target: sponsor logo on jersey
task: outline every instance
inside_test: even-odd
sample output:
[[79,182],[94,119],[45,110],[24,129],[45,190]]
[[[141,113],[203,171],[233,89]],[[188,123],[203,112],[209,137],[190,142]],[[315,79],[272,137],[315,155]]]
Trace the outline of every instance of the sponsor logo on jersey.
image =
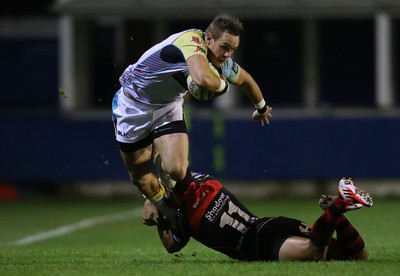
[[119,135],[123,137],[129,137],[128,133],[122,132],[118,130],[117,133]]
[[208,195],[209,191],[210,190],[206,189],[202,191],[200,197],[192,204],[192,208],[195,209],[197,209],[199,205],[204,199],[207,195]]
[[196,88],[197,86],[192,80],[188,86],[188,90],[190,91],[194,91]]
[[201,44],[201,42],[199,38],[199,37],[192,36],[192,38],[191,42],[194,42],[198,44]]
[[235,62],[233,62],[232,67],[232,71],[236,73],[237,75],[238,71],[238,64]]
[[221,211],[226,204],[229,199],[230,199],[229,196],[221,192],[218,199],[214,200],[213,205],[207,212],[205,215],[206,219],[213,223],[219,215]]
[[304,223],[302,222],[300,226],[299,227],[300,232],[304,234],[305,233],[311,233],[311,227],[310,227]]
[[206,52],[201,46],[197,46],[195,50],[193,51],[196,52],[201,52],[205,54],[206,54]]

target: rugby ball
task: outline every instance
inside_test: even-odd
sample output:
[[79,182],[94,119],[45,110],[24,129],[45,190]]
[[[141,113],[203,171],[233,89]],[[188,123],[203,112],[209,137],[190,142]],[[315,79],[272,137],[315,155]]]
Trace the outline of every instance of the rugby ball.
[[[222,94],[218,92],[216,92],[210,91],[199,87],[196,83],[194,83],[190,74],[187,77],[186,81],[187,81],[188,90],[193,97],[199,100],[204,101],[211,100]],[[212,73],[218,77],[220,77],[220,75],[217,69],[210,63],[210,69]]]

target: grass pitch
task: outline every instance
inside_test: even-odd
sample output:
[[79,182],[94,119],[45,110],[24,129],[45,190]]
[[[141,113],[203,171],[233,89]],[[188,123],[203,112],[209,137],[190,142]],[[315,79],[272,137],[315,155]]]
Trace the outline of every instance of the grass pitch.
[[[400,275],[400,201],[396,199],[375,199],[374,207],[347,213],[347,217],[363,236],[369,251],[369,260],[361,262],[346,261],[336,262],[262,262],[248,263],[235,261],[198,243],[192,239],[187,246],[178,254],[167,254],[158,239],[156,228],[143,225],[141,217],[141,199],[128,200],[124,199],[102,200],[45,198],[35,199],[31,198],[13,202],[0,202],[0,275],[184,275],[362,275]],[[321,213],[315,199],[266,199],[262,201],[241,200],[257,215],[282,215],[300,219],[311,225]]]

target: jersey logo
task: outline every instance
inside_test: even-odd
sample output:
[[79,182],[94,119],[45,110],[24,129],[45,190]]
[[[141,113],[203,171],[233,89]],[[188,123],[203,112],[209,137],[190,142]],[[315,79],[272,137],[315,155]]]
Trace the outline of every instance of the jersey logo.
[[233,61],[232,67],[232,71],[236,73],[237,75],[238,71],[238,64],[234,62]]
[[200,39],[198,37],[192,36],[192,38],[191,42],[194,42],[198,44],[201,44]]
[[221,211],[229,200],[230,200],[230,197],[222,192],[221,192],[218,199],[215,199],[213,203],[213,206],[210,208],[209,209],[205,215],[205,218],[211,222],[213,223],[219,215]]
[[123,137],[129,137],[128,133],[124,132],[122,132],[119,130],[118,129],[117,134]]
[[304,223],[302,222],[300,226],[299,227],[300,232],[303,233],[311,233],[311,227],[310,227]]
[[202,48],[203,47],[197,46],[194,52],[199,52],[199,51],[205,54],[206,54],[206,51]]

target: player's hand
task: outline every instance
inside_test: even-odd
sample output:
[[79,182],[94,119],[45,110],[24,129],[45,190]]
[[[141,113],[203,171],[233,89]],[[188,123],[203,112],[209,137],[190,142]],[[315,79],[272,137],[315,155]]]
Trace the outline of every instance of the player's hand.
[[180,243],[176,242],[176,239],[174,239],[174,235],[172,231],[169,226],[168,222],[162,217],[161,216],[159,222],[157,225],[158,232],[162,243],[166,249],[168,253],[174,253],[179,251],[186,245],[188,241],[184,243]]
[[143,223],[149,226],[152,226],[157,225],[160,215],[158,209],[148,200],[147,199],[144,203],[143,212]]
[[262,126],[264,126],[265,122],[267,124],[269,124],[269,118],[272,118],[272,107],[267,106],[266,111],[264,113],[260,114],[258,110],[254,111],[252,115],[253,120],[255,120],[260,121]]
[[173,240],[177,243],[180,244],[186,245],[188,242],[190,238],[191,234],[191,229],[188,221],[184,216],[178,209],[175,213],[171,213],[171,214],[168,218],[164,216],[164,218],[168,224],[169,228],[171,231]]

